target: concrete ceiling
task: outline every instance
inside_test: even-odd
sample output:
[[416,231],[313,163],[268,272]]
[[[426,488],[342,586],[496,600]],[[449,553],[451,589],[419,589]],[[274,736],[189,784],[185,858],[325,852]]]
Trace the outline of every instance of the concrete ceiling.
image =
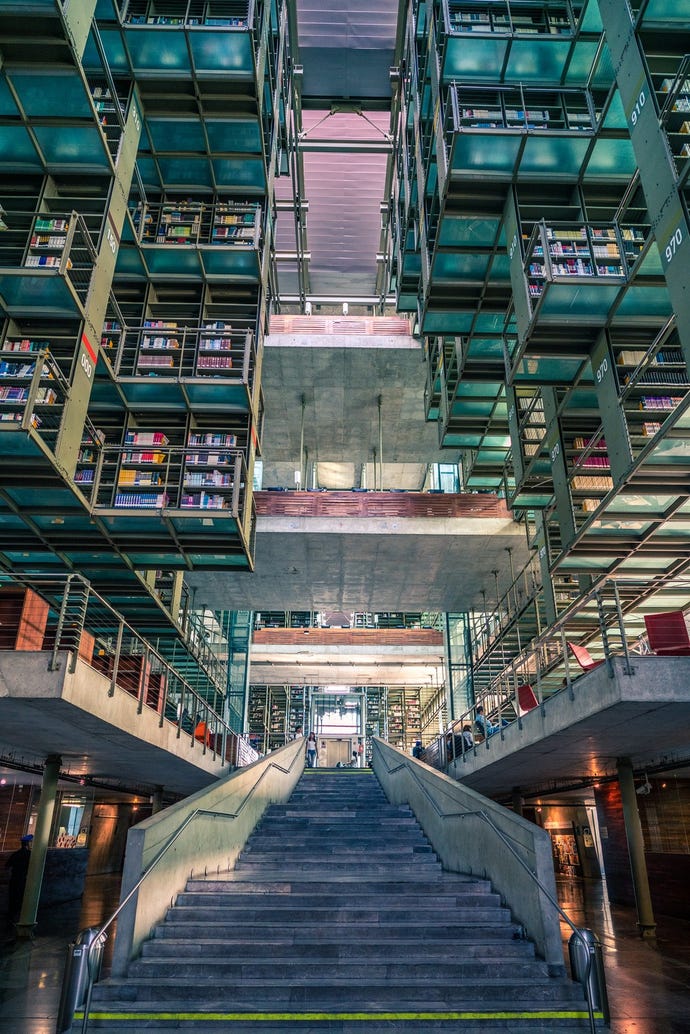
[[[300,468],[300,445],[303,421],[304,445],[310,462],[335,462],[355,465],[372,464],[374,448],[385,464],[384,487],[399,487],[392,464],[404,465],[454,461],[458,453],[439,449],[437,427],[425,421],[424,408],[425,367],[420,342],[410,336],[343,336],[304,334],[270,334],[265,340],[262,377],[266,416],[262,440],[263,486],[293,487],[293,471]],[[379,395],[381,399],[382,448],[379,454]]]
[[368,686],[387,685],[434,686],[443,680],[444,650],[443,645],[422,652],[418,647],[381,647],[377,649],[355,646],[341,647],[310,643],[306,636],[303,646],[276,646],[254,643],[251,654],[251,682],[257,684],[326,685],[330,684]]
[[516,570],[525,564],[529,556],[523,528],[508,518],[331,518],[262,516],[257,521],[255,572],[206,572],[187,575],[188,584],[195,590],[195,603],[219,610],[284,610],[407,611],[458,612],[481,604],[482,588],[493,598],[494,589],[492,570],[499,570],[500,591],[506,590],[509,577],[507,547],[511,547]]

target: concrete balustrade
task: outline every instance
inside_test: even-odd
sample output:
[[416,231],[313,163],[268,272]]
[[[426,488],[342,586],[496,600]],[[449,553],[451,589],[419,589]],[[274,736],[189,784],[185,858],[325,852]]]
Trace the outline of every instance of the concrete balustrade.
[[142,943],[161,919],[190,876],[231,869],[252,831],[269,805],[287,800],[304,769],[304,741],[300,738],[280,749],[145,820],[131,829],[128,834],[122,885],[121,901],[125,899],[145,871],[183,824],[198,812],[127,904],[118,918],[112,970],[114,976],[123,975],[130,960],[137,955]]
[[562,976],[565,971],[558,913],[531,876],[518,862],[486,819],[490,820],[511,844],[551,897],[557,899],[550,838],[546,831],[474,791],[416,760],[376,738],[373,745],[373,768],[390,803],[409,805],[446,869],[489,879],[546,962],[552,976]]

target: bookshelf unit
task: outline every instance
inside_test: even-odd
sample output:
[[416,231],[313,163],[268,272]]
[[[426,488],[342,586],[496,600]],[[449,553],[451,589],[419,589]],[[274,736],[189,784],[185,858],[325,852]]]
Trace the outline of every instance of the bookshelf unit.
[[29,241],[25,262],[26,267],[53,268],[59,268],[63,266],[63,254],[67,244],[70,221],[68,217],[54,217],[47,215],[37,215],[34,219],[33,227]]
[[190,432],[186,444],[190,452],[185,452],[181,503],[181,509],[235,510],[238,486],[238,465],[237,436],[233,434],[206,432]]
[[232,326],[224,321],[216,321],[204,325],[200,333],[195,362],[195,375],[200,376],[222,376],[233,367],[233,347]]
[[136,363],[136,375],[152,375],[161,374],[167,376],[173,376],[179,373],[180,365],[180,341],[177,321],[147,320],[144,324],[143,332],[140,339]]

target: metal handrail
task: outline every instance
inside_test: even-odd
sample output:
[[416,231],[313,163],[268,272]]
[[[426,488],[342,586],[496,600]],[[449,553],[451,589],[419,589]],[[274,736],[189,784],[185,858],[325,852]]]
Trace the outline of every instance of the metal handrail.
[[391,774],[404,767],[408,769],[417,785],[436,813],[441,819],[477,817],[484,821],[499,837],[506,847],[537,886],[546,899],[551,904],[577,937],[586,950],[588,960],[583,982],[587,1001],[591,1034],[596,1034],[595,1018],[589,979],[592,969],[593,955],[590,949],[590,944],[559,903],[550,893],[535,873],[516,850],[510,839],[496,824],[486,811],[480,809],[473,811],[443,812],[414,769],[406,757],[402,763],[387,771]]
[[588,1009],[591,1034],[596,1034],[596,1028],[592,996],[589,979],[591,974],[593,963],[593,954],[590,943],[538,877],[520,855],[510,840],[485,811],[479,810],[470,812],[453,813],[453,818],[478,817],[492,829],[524,870],[536,884],[540,891],[577,937],[587,954],[587,965],[583,981]]
[[106,938],[106,932],[135,894],[148,876],[193,820],[199,816],[227,818],[232,819],[236,817],[235,813],[228,813],[209,811],[202,809],[195,809],[182,823],[163,846],[150,864],[144,871],[136,883],[107,920],[98,929],[98,933],[88,945],[86,951],[86,967],[88,975],[88,982],[81,1028],[82,1034],[86,1034],[93,987],[96,981],[92,964],[91,952],[94,945],[102,946]]

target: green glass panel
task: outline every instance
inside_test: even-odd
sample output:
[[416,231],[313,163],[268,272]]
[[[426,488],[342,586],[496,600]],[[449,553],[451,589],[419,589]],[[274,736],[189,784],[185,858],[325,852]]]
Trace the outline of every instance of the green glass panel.
[[120,247],[117,257],[116,268],[116,273],[121,275],[130,274],[138,276],[145,276],[145,267],[141,259],[140,253],[135,248],[129,247]]
[[668,26],[681,25],[686,29],[686,24],[690,19],[690,0],[649,0],[643,16],[643,25],[655,23]]
[[212,152],[223,152],[262,153],[262,141],[259,120],[215,120],[206,122],[209,145]]
[[264,193],[266,189],[266,184],[264,164],[261,158],[250,158],[246,157],[241,159],[215,159],[212,163],[215,178],[219,190],[251,190],[252,194]]
[[422,331],[425,334],[436,334],[440,333],[457,334],[467,333],[472,325],[473,312],[435,311],[428,311],[424,315]]
[[677,538],[682,542],[684,550],[687,544],[690,533],[690,521],[686,522],[679,522],[675,520],[671,523],[664,525],[655,532],[655,537],[673,538]]
[[176,189],[190,187],[212,188],[213,184],[210,161],[203,158],[184,158],[162,157],[159,160],[160,173],[168,189]]
[[[105,51],[110,69],[114,72],[128,72],[129,66],[126,49],[119,28],[107,28],[104,24],[99,24],[100,35]],[[92,37],[90,35],[85,49],[84,62],[85,68],[101,69],[102,65],[99,52]]]
[[663,273],[663,269],[657,242],[655,240],[650,247],[638,270],[638,276],[642,277],[646,276],[655,277],[661,277]]
[[481,444],[482,436],[479,434],[453,434],[454,444],[457,446],[463,446],[469,448],[473,448],[477,447]]
[[120,384],[125,397],[130,404],[156,406],[170,406],[171,410],[186,408],[186,402],[181,390],[174,377],[166,377],[151,373],[150,375],[134,378],[120,378]]
[[163,71],[168,74],[172,72],[190,72],[191,68],[185,32],[181,30],[171,31],[161,31],[157,29],[138,28],[126,30],[126,37],[134,72],[153,70],[159,73]]
[[477,359],[486,358],[499,359],[503,357],[503,348],[501,339],[491,338],[479,338],[473,337],[470,342],[467,353],[468,358]]
[[608,46],[604,45],[602,49],[591,80],[590,86],[594,89],[601,89],[608,88],[615,83],[615,73]]
[[511,47],[506,72],[506,79],[512,81],[553,83],[561,80],[570,49],[570,41],[564,38],[531,36],[527,39],[515,39]]
[[250,401],[245,385],[230,382],[221,386],[222,400],[218,400],[218,379],[214,377],[200,377],[185,383],[185,390],[192,405],[208,405],[223,412],[247,413],[250,406]]
[[528,138],[520,164],[520,173],[542,175],[557,173],[561,176],[578,176],[590,144],[589,134],[567,137],[549,133],[533,134]]
[[553,495],[547,493],[521,492],[514,498],[513,505],[520,509],[530,508],[541,509],[548,505]]
[[636,163],[632,146],[629,140],[623,139],[608,139],[602,138],[595,143],[592,153],[587,165],[586,178],[603,176],[607,178],[627,181],[636,169]]
[[550,383],[567,384],[573,380],[582,364],[582,359],[556,358],[552,357],[544,358],[531,357],[521,360],[517,367],[514,378],[517,383],[543,382]]
[[193,56],[194,66],[198,72],[233,72],[253,75],[254,67],[252,37],[249,32],[216,32],[196,31],[189,34],[190,46]]
[[103,135],[95,123],[90,126],[71,126],[68,133],[62,127],[55,125],[46,126],[36,125],[34,129],[38,143],[49,165],[75,165],[84,171],[91,170],[106,170],[110,168],[107,156],[107,149]]
[[466,133],[454,134],[450,166],[452,173],[460,172],[465,173],[477,171],[484,175],[492,173],[503,173],[510,176],[515,165],[522,140],[522,133],[482,132],[474,130]]
[[690,466],[690,452],[686,438],[672,438],[661,441],[653,450],[648,461],[653,465],[658,463],[668,466]]
[[582,13],[580,18],[579,27],[582,32],[593,33],[599,33],[603,31],[603,26],[601,20],[597,0],[588,0]]
[[151,246],[146,248],[146,261],[151,274],[176,274],[197,277],[201,276],[201,269],[198,250],[194,247],[185,245],[163,245],[159,247]]
[[494,255],[491,267],[491,280],[506,281],[510,281],[510,262],[509,258],[506,254],[498,253]]
[[473,244],[483,247],[490,247],[494,243],[500,220],[496,218],[491,219],[450,217],[446,216],[441,219],[438,234],[438,246],[447,247],[459,244]]
[[497,471],[502,472],[502,456],[490,451],[480,448],[477,454],[477,463],[483,466],[492,466],[496,467]]
[[486,435],[483,440],[482,445],[489,448],[509,449],[511,444],[510,437],[506,435]]
[[491,401],[487,402],[471,402],[463,399],[461,402],[456,402],[451,408],[451,417],[455,420],[460,420],[471,417],[475,418],[479,416],[481,417],[488,418],[493,410],[493,405]]
[[502,68],[509,40],[502,38],[477,38],[468,33],[460,36],[447,39],[445,50],[442,73],[444,82],[448,83],[456,79],[495,80],[498,69]]
[[668,293],[665,287],[638,287],[634,286],[629,287],[622,299],[620,305],[616,311],[616,316],[632,318],[636,316],[645,317],[657,316],[661,318],[672,315],[672,310]]
[[160,178],[157,167],[152,159],[143,157],[137,157],[137,168],[145,188],[155,191],[161,188]]
[[617,496],[611,507],[615,512],[628,511],[635,513],[645,514],[649,513],[656,515],[664,511],[669,505],[673,501],[673,497],[669,496],[634,494],[629,494],[625,493]]
[[100,20],[111,21],[115,21],[115,10],[112,0],[97,0],[95,11],[95,16]]
[[42,166],[27,130],[22,126],[0,126],[0,168],[8,163],[14,166],[20,166],[26,170],[40,170]]
[[491,334],[502,335],[505,322],[505,311],[492,311],[483,308],[477,316],[475,323],[475,332],[482,334]]
[[68,289],[64,279],[52,271],[29,273],[22,271],[14,275],[0,271],[0,301],[11,315],[40,315],[45,317],[58,316],[63,317],[76,315],[78,310],[72,295]]
[[488,397],[495,399],[498,395],[502,386],[500,383],[486,382],[471,382],[463,379],[458,386],[457,395],[457,399],[475,397]]
[[153,119],[148,118],[147,123],[149,135],[153,149],[157,151],[174,152],[182,151],[191,152],[202,152],[206,150],[206,144],[202,124],[199,120]]
[[260,276],[259,253],[252,248],[244,248],[229,246],[217,246],[212,250],[205,248],[202,253],[202,262],[207,274],[215,276],[230,276],[245,280],[258,280]]
[[604,129],[627,129],[627,121],[619,90],[616,90],[612,98],[604,119],[603,125]]
[[570,316],[586,323],[597,322],[608,314],[619,291],[620,284],[613,285],[602,283],[559,283],[551,283],[544,295],[541,310],[542,318],[565,317]]
[[431,276],[432,283],[457,277],[464,279],[484,280],[487,272],[490,256],[478,254],[436,252],[432,265]]
[[30,117],[46,118],[63,116],[67,110],[72,118],[94,118],[93,109],[88,99],[82,79],[74,72],[70,70],[63,73],[38,73],[34,70],[28,71],[12,71],[11,80],[25,113]]
[[591,532],[596,534],[607,533],[605,534],[617,533],[621,531],[630,532],[643,533],[650,527],[652,522],[639,519],[638,520],[628,519],[628,520],[609,518],[605,516],[594,522],[591,527]]
[[592,70],[592,66],[596,56],[598,44],[590,40],[579,40],[573,45],[570,63],[567,69],[565,81],[566,85],[582,87],[588,84]]
[[6,80],[0,76],[0,117],[8,117],[15,118],[18,114],[18,109],[10,90]]

